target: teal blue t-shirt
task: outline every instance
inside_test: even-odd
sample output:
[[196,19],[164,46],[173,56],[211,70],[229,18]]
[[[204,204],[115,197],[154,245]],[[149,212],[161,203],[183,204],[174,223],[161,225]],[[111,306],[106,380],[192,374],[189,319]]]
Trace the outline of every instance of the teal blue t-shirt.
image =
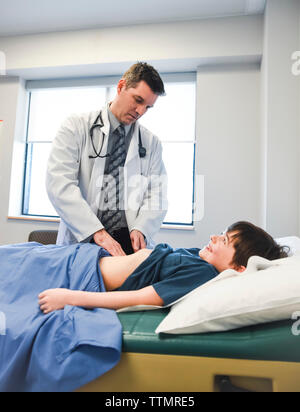
[[169,305],[196,288],[216,277],[219,273],[214,266],[200,258],[199,253],[200,249],[195,248],[191,249],[174,249],[166,244],[158,244],[152,253],[128,278],[118,290],[119,291],[138,290],[148,286],[152,285],[164,302],[164,305]]

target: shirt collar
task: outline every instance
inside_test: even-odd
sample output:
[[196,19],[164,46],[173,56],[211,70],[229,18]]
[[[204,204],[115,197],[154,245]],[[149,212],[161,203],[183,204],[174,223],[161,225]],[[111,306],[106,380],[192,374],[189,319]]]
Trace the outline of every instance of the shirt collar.
[[[112,112],[109,105],[108,106],[108,116],[110,124],[110,129],[111,133],[115,132],[115,131],[121,124],[119,121]],[[125,135],[127,135],[131,127],[131,125],[124,125],[125,131]]]

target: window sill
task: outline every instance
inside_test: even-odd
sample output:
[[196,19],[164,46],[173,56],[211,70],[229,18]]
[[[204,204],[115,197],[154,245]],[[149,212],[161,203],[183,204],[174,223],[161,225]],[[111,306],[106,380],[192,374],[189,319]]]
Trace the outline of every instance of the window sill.
[[193,231],[195,230],[195,226],[191,225],[185,225],[167,224],[163,224],[161,227],[161,229],[170,230],[178,230],[189,231]]
[[[17,220],[30,221],[47,222],[60,223],[60,218],[56,218],[48,217],[36,216],[21,215],[17,216],[8,216],[7,219],[10,220]],[[166,230],[177,230],[190,231],[194,231],[196,226],[190,225],[163,224],[162,226],[161,224],[161,229]]]
[[30,221],[49,222],[59,223],[61,219],[57,218],[47,217],[35,216],[21,215],[19,216],[8,216],[7,219],[10,220],[17,220]]

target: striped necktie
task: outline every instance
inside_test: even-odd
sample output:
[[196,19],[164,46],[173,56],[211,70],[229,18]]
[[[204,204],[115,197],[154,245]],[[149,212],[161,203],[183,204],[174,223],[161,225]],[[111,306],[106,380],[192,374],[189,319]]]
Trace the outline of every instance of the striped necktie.
[[121,212],[122,209],[119,201],[124,199],[124,187],[123,168],[125,164],[126,158],[125,129],[123,125],[120,125],[114,133],[118,136],[118,138],[112,152],[109,157],[105,171],[104,198],[104,209],[102,212],[101,222],[108,233],[120,228],[119,225],[122,217]]

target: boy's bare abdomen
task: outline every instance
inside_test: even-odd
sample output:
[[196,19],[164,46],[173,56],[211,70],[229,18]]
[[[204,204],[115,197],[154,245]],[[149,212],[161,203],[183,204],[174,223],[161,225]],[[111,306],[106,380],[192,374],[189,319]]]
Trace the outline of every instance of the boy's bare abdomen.
[[105,286],[107,291],[111,291],[120,287],[131,274],[149,257],[153,250],[143,249],[131,255],[126,256],[114,257],[105,257],[100,259],[99,263],[101,272]]

